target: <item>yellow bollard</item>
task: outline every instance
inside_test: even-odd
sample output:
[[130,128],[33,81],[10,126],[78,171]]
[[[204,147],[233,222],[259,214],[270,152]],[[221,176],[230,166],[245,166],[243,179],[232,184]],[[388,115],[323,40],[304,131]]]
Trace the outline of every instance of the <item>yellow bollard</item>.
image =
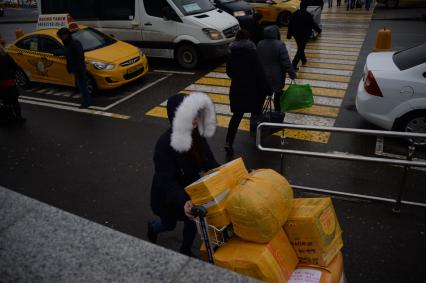
[[373,51],[376,52],[391,51],[391,30],[384,28],[378,31],[376,39],[376,43],[375,47]]
[[16,39],[18,39],[24,35],[24,32],[21,28],[17,28],[15,32]]

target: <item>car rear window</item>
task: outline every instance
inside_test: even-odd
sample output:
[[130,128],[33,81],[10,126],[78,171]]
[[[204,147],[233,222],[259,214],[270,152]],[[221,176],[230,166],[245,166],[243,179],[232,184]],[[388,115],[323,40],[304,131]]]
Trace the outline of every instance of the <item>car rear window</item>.
[[409,69],[415,66],[422,64],[426,62],[426,44],[421,44],[423,45],[416,46],[411,48],[396,52],[393,56],[393,60],[396,65],[400,70],[404,70]]

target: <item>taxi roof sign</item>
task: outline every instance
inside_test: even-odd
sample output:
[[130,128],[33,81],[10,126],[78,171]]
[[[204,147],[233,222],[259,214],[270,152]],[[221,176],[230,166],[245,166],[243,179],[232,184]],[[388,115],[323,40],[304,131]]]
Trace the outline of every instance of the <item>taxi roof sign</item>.
[[68,28],[73,29],[73,30],[78,29],[78,25],[74,22],[73,18],[68,14],[45,14],[43,15],[39,15],[37,25],[37,30],[46,29],[59,29],[64,27]]

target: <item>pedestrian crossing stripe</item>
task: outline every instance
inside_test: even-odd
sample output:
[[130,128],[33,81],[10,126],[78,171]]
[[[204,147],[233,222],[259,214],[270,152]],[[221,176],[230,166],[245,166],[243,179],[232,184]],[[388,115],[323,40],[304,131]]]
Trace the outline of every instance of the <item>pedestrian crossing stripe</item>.
[[[326,132],[309,131],[293,130],[285,130],[283,135],[287,138],[290,138],[320,143],[327,144],[329,139],[330,133]],[[161,118],[167,118],[167,109],[161,106],[157,106],[145,113],[145,115],[150,116]],[[216,117],[217,126],[223,128],[227,128],[231,117],[225,115],[217,114]],[[239,130],[247,132],[250,130],[250,120],[247,118],[243,118],[239,126]],[[282,133],[277,133],[276,135],[280,136]]]
[[[323,13],[322,19],[323,33],[316,39],[309,40],[305,52],[308,62],[303,66],[299,66],[298,79],[295,81],[299,84],[310,84],[313,91],[314,97],[314,105],[310,108],[294,110],[286,113],[284,122],[294,124],[333,127],[340,110],[344,97],[361,49],[364,43],[366,33],[370,23],[372,12],[352,11],[342,14],[343,6],[339,11],[335,10],[328,13]],[[229,102],[229,90],[231,81],[226,74],[226,65],[218,67],[187,87],[179,93],[188,94],[195,91],[199,91],[207,93],[215,104],[219,127],[228,127],[231,114]],[[328,143],[330,133],[300,130],[285,130],[285,137],[321,143]],[[148,115],[166,118],[167,114],[165,107],[167,102],[163,103],[147,112]],[[297,49],[295,39],[283,41],[288,47],[290,55],[294,55]],[[249,122],[250,114],[246,113],[240,125],[239,129],[243,131],[249,131]],[[284,40],[287,34],[287,28],[281,28],[280,32]],[[285,89],[289,87],[291,80],[287,77]]]
[[[325,50],[334,51],[353,52],[359,52],[361,48],[359,47],[338,47],[334,46],[316,45],[308,44],[305,50]],[[293,44],[293,41],[290,45],[291,47],[296,49],[297,47],[296,43],[294,42]]]

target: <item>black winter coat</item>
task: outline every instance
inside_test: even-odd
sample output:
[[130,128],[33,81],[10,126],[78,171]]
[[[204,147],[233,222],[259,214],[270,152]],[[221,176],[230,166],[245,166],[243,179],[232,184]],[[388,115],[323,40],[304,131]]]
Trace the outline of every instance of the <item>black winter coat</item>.
[[67,62],[67,71],[70,73],[75,74],[83,72],[86,70],[85,60],[83,47],[82,46],[80,42],[71,38],[68,38],[64,43],[66,60]]
[[169,129],[160,137],[155,147],[154,155],[155,171],[151,191],[151,208],[156,215],[170,218],[170,217],[183,221],[186,217],[183,210],[185,202],[189,200],[189,197],[184,190],[185,187],[194,182],[200,178],[199,172],[206,172],[219,166],[213,155],[207,142],[204,138],[201,138],[202,157],[204,158],[204,164],[200,167],[194,162],[188,152],[179,153],[170,146],[172,129]]
[[7,85],[6,82],[15,81],[15,73],[17,69],[17,65],[10,55],[9,55],[4,51],[0,51],[0,99],[16,99],[19,95],[19,93],[15,82],[11,87],[8,83]]
[[305,10],[299,10],[295,12],[290,16],[287,37],[289,40],[292,36],[299,40],[308,40],[311,35],[313,30],[321,34],[321,29],[314,20],[311,14]]
[[290,61],[288,52],[285,44],[280,39],[279,27],[273,25],[265,28],[264,33],[265,39],[259,42],[257,49],[260,60],[264,68],[266,76],[270,85],[275,93],[281,93],[285,83],[286,73],[289,73],[291,78],[295,78],[296,74]]
[[234,113],[250,113],[248,112],[256,113],[260,112],[266,97],[272,95],[272,91],[267,81],[263,67],[259,59],[254,43],[248,40],[235,41],[231,46],[231,54],[228,60],[226,71],[231,80],[231,85],[229,94],[231,111]]

